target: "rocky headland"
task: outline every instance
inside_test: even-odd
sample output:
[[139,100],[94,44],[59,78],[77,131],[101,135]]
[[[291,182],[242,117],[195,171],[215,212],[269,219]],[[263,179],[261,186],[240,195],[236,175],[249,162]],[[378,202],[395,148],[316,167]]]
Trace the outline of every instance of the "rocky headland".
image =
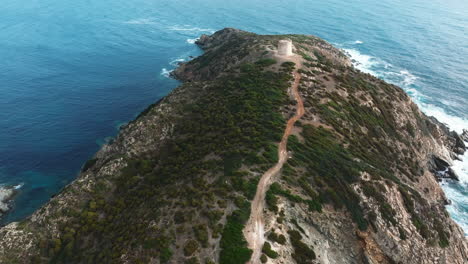
[[[227,27],[210,36],[204,35],[197,42],[204,54],[178,67],[172,74],[183,83],[163,99],[150,106],[133,121],[122,128],[118,136],[85,164],[78,178],[27,219],[0,228],[0,263],[322,263],[468,263],[468,243],[461,228],[451,219],[445,208],[447,200],[438,182],[442,178],[458,178],[449,165],[466,151],[468,132],[458,135],[436,120],[423,114],[402,89],[356,69],[343,52],[317,37],[302,35],[259,35]],[[249,225],[252,208],[263,208],[258,213],[262,221],[261,251],[258,255],[243,231]],[[294,58],[278,57],[277,46],[281,39],[292,39]],[[254,204],[265,174],[281,162],[280,168],[271,174],[259,207]],[[278,155],[279,150],[285,151],[288,155]]]

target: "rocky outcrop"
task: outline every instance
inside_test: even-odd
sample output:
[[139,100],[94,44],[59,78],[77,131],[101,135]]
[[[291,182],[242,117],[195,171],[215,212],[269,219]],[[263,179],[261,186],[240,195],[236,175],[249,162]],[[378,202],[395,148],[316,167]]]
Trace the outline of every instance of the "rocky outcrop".
[[279,60],[276,48],[279,39],[292,39],[294,53],[301,55],[301,66],[296,69],[301,76],[299,94],[304,103],[305,113],[292,129],[288,142],[288,159],[265,195],[265,243],[261,260],[270,263],[468,263],[468,244],[463,232],[449,216],[444,206],[447,200],[437,181],[437,177],[457,178],[450,170],[451,160],[464,151],[468,132],[458,135],[433,118],[425,116],[402,89],[354,69],[344,53],[314,36],[295,35],[265,36],[234,29],[224,29],[210,36],[202,36],[197,43],[206,53],[174,70],[173,76],[185,82],[166,97],[148,108],[138,118],[122,128],[118,136],[87,162],[78,178],[22,223],[12,223],[0,229],[0,263],[245,263],[251,254],[241,231],[248,218],[259,177],[277,161],[277,144],[281,139],[286,121],[296,110],[290,91],[294,63]]
[[10,209],[9,203],[10,203],[12,198],[15,194],[15,190],[14,187],[2,186],[0,186],[0,217]]
[[429,165],[430,169],[433,174],[439,179],[437,180],[446,179],[450,179],[458,181],[459,179],[457,175],[454,171],[450,166],[451,166],[448,162],[436,156],[433,156],[431,160],[430,158]]
[[466,129],[464,129],[462,134],[460,135],[461,139],[462,139],[466,142],[468,142],[468,130]]
[[[465,152],[467,147],[466,147],[464,138],[468,137],[468,132],[464,132],[466,131],[465,129],[462,135],[460,135],[454,131],[450,131],[450,129],[444,124],[440,122],[434,117],[428,117],[431,123],[429,124],[430,128],[432,125],[432,132],[433,136],[437,138],[441,138],[444,140],[444,144],[451,152],[451,159],[458,159],[458,155],[463,155]],[[436,132],[433,130],[438,130],[441,132]]]

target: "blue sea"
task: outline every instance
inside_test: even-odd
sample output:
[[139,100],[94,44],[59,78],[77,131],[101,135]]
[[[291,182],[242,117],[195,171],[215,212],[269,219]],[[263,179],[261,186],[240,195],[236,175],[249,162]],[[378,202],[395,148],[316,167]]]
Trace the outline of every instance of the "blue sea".
[[[165,95],[179,84],[167,76],[177,63],[202,53],[193,43],[202,34],[210,34],[224,27],[234,27],[262,34],[300,33],[316,35],[345,50],[355,61],[356,67],[403,87],[427,114],[432,115],[459,132],[468,126],[468,3],[464,0],[326,0],[298,0],[294,1],[266,0],[132,0],[3,0],[0,9],[0,185],[16,185],[19,191],[13,209],[3,222],[17,221],[29,215],[76,177],[83,163],[89,158],[111,137],[116,135],[120,126],[132,119],[148,105]],[[456,221],[468,232],[468,155],[463,162],[457,162],[454,167],[462,180],[458,183],[443,182],[444,189],[453,203],[447,208]]]

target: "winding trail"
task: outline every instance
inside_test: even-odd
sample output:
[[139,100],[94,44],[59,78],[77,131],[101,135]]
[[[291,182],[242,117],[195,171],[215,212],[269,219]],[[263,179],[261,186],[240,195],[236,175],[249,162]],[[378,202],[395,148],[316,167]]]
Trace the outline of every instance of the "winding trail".
[[259,182],[257,188],[256,193],[251,205],[251,212],[250,217],[243,231],[244,237],[245,237],[249,247],[253,252],[251,259],[248,263],[253,264],[260,263],[260,257],[265,239],[264,220],[263,213],[265,205],[265,194],[272,182],[272,178],[279,172],[288,158],[287,147],[287,142],[296,121],[300,119],[304,114],[303,102],[300,96],[298,89],[300,83],[301,75],[297,72],[301,65],[300,60],[297,55],[290,59],[296,63],[296,69],[294,72],[294,82],[291,88],[291,92],[297,103],[296,108],[296,114],[289,119],[281,141],[278,148],[278,162],[272,167],[264,173]]

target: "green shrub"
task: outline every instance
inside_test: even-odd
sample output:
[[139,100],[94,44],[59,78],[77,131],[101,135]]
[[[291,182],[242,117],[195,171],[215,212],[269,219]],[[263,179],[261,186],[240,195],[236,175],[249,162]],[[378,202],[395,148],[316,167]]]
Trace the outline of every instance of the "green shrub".
[[94,158],[90,159],[83,165],[82,170],[84,172],[91,168],[91,167],[95,165],[98,159],[97,158]]
[[279,235],[277,234],[273,231],[268,235],[268,239],[274,242],[276,242],[283,245],[286,243],[286,237],[284,235],[280,234]]
[[186,242],[184,246],[184,255],[186,256],[190,256],[198,250],[199,246],[198,242],[194,240],[190,240]]
[[[288,144],[288,149],[294,152],[294,166],[302,166],[307,168],[308,175],[307,179],[300,180],[299,183],[309,195],[315,198],[309,202],[284,191],[279,191],[284,195],[293,201],[302,202],[306,202],[311,210],[321,211],[321,202],[331,202],[338,208],[345,206],[351,214],[353,219],[361,230],[366,230],[368,224],[361,207],[359,197],[349,185],[359,180],[360,172],[363,168],[363,165],[353,159],[353,155],[341,145],[335,135],[329,131],[321,127],[317,128],[310,125],[304,125],[302,135],[305,141],[301,143],[295,138],[289,138],[292,140]],[[316,197],[315,191],[309,189],[310,185],[318,187],[319,197]]]
[[173,254],[169,247],[165,247],[161,249],[159,255],[160,255],[160,259],[161,263],[167,263],[169,261]]
[[252,252],[247,246],[247,242],[246,242],[242,231],[247,220],[248,220],[250,212],[250,206],[247,202],[243,207],[236,211],[234,211],[232,215],[228,216],[227,221],[222,233],[222,237],[220,243],[221,251],[219,260],[221,264],[244,264],[250,259]]
[[266,202],[267,208],[276,213],[277,213],[279,209],[278,208],[277,203],[278,199],[274,193],[270,190],[268,190],[265,196],[265,200]]
[[277,63],[277,61],[271,58],[266,58],[264,59],[258,60],[255,64],[262,67],[265,67],[273,65]]
[[405,240],[407,239],[406,232],[400,227],[398,227],[399,235],[400,239]]
[[284,62],[281,64],[281,68],[282,67],[286,69],[284,70],[291,71],[295,68],[295,63],[293,62],[287,61],[289,62]]
[[265,242],[262,248],[262,252],[269,257],[273,259],[277,258],[279,256],[278,253],[271,249],[271,244],[269,242]]
[[174,222],[177,224],[181,224],[185,222],[186,221],[185,216],[187,212],[179,211],[177,211],[174,215]]
[[294,249],[294,253],[292,253],[292,256],[295,261],[299,264],[310,264],[312,259],[313,260],[317,258],[316,257],[315,252],[304,243],[301,241],[302,237],[301,235],[298,231],[294,230],[289,230],[288,233],[290,237],[291,243]]
[[199,259],[196,257],[192,257],[192,258],[185,260],[185,264],[200,264]]
[[201,244],[202,246],[206,248],[208,245],[208,231],[206,225],[205,225],[201,224],[203,225],[198,225],[193,228],[193,230],[197,239]]

